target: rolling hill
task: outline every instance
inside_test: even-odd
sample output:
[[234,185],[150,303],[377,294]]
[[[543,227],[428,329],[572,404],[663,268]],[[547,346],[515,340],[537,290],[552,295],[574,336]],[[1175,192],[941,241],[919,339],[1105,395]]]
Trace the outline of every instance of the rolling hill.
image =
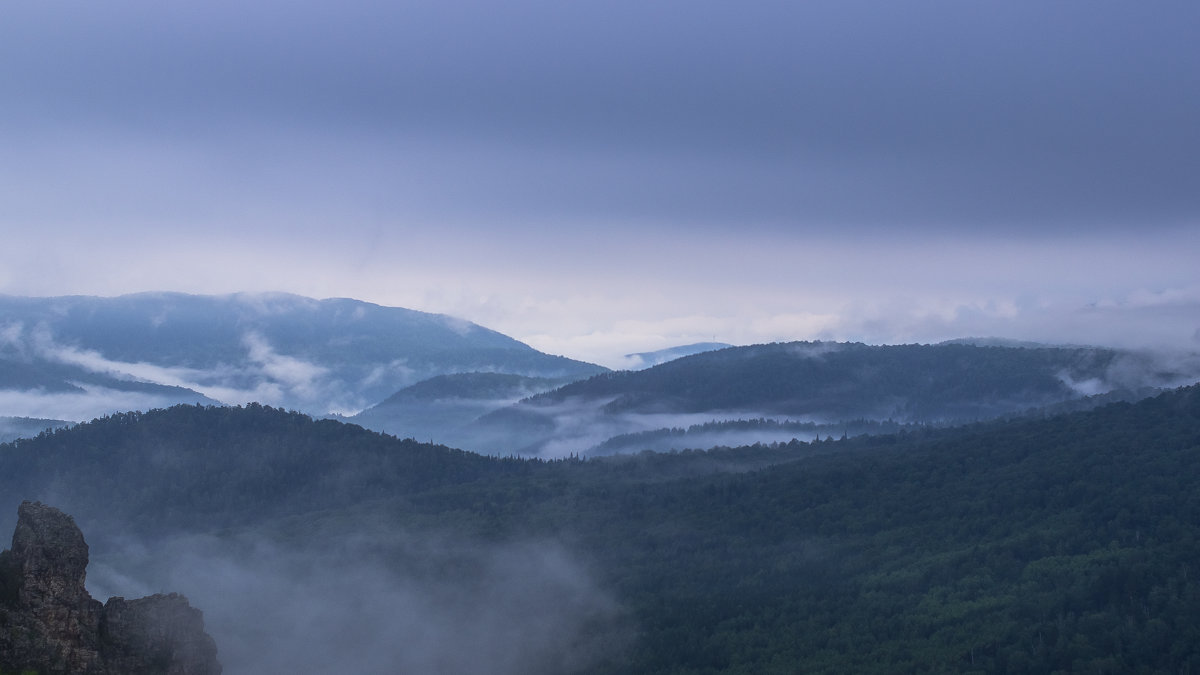
[[[730,348],[688,356],[644,370],[604,373],[536,396],[481,418],[472,428],[480,446],[496,451],[559,456],[585,452],[616,436],[677,427],[682,428],[717,421],[769,419],[834,426],[860,421],[887,421],[912,424],[953,424],[999,417],[1086,399],[1099,394],[1147,392],[1193,382],[1198,378],[1181,364],[1160,361],[1151,355],[1088,347],[1034,348],[957,344],[872,346],[859,343],[796,342]],[[773,439],[748,433],[743,442]]]
[[406,438],[429,439],[456,447],[473,447],[476,439],[464,432],[475,420],[489,413],[504,408],[530,396],[547,391],[566,383],[565,379],[539,378],[503,373],[476,373],[440,375],[404,388],[381,402],[344,419],[367,428]]
[[[95,536],[96,584],[175,584],[203,609],[230,673],[266,672],[298,660],[371,672],[387,667],[456,663],[460,672],[604,673],[1081,672],[1179,672],[1200,667],[1200,586],[1193,568],[1200,551],[1200,388],[1192,387],[1083,412],[819,442],[555,462],[490,458],[376,434],[357,427],[258,406],[227,408],[184,407],[111,417],[0,447],[0,493],[8,499],[65,499]],[[398,648],[397,638],[420,628],[423,648]],[[354,639],[328,639],[338,626],[354,628]]]
[[355,412],[380,401],[406,386],[439,374],[480,371],[563,378],[587,377],[604,368],[542,353],[507,336],[460,319],[346,299],[316,300],[288,294],[239,294],[224,296],[200,296],[170,293],[149,293],[107,298],[77,296],[48,298],[0,297],[0,415],[85,420],[99,414],[188,403],[244,403],[253,401],[316,413]]

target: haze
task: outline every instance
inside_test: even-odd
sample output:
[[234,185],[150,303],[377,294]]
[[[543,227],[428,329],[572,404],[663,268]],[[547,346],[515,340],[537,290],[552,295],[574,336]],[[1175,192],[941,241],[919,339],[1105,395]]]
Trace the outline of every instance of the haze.
[[619,367],[624,354],[701,341],[748,343],[801,338],[905,343],[983,334],[1046,341],[1196,349],[1200,342],[1200,126],[1200,7],[1193,3],[760,2],[507,2],[211,2],[200,5],[138,1],[48,3],[17,0],[0,9],[0,294],[113,294],[152,290],[216,293],[276,290],[316,297],[346,297],[464,317],[556,354]]

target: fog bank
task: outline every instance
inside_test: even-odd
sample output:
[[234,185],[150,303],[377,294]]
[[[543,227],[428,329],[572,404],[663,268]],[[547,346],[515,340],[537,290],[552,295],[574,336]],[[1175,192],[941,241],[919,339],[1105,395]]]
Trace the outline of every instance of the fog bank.
[[562,546],[546,541],[484,543],[443,536],[418,536],[383,529],[301,543],[272,541],[253,534],[235,538],[186,536],[160,544],[126,542],[117,553],[96,554],[87,584],[95,597],[136,596],[173,590],[184,593],[204,613],[207,630],[216,638],[226,675],[296,672],[507,674],[569,673],[620,654],[630,635],[618,603],[597,584],[585,565]]

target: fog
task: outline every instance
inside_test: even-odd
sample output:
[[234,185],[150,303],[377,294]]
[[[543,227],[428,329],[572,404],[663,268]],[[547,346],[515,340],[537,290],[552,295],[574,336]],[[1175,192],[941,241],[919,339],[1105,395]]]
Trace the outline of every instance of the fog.
[[178,399],[146,392],[124,391],[97,386],[86,386],[77,392],[49,392],[41,390],[0,390],[0,412],[7,416],[42,418],[80,422],[113,413],[134,410],[146,410],[168,406],[183,402]]
[[[486,454],[503,454],[514,453],[551,459],[583,454],[615,437],[671,429],[686,429],[714,422],[761,419],[795,423],[823,423],[832,421],[816,416],[787,416],[751,410],[714,410],[691,413],[670,413],[610,412],[604,408],[611,398],[572,397],[549,405],[521,405],[484,417],[454,437],[463,442],[461,447]],[[772,429],[711,432],[711,445],[699,445],[706,442],[700,435],[688,439],[686,446],[660,446],[656,443],[645,447],[667,450],[681,447],[696,448],[762,442],[787,441],[793,438],[812,439],[812,432],[801,433]]]
[[157,592],[181,592],[204,614],[207,631],[215,638],[226,675],[298,672],[345,673],[549,674],[574,672],[599,660],[619,656],[633,632],[616,599],[602,588],[583,560],[552,540],[494,542],[471,541],[455,536],[406,533],[380,526],[353,533],[320,535],[308,541],[276,541],[251,532],[238,537],[184,536],[161,542],[123,542],[115,553],[94,549],[87,586],[94,597],[138,597]]
[[583,454],[591,456],[638,453],[647,450],[663,453],[684,450],[706,450],[719,447],[733,448],[758,444],[785,444],[795,440],[805,442],[820,439],[873,434],[894,433],[904,428],[904,424],[891,421],[878,422],[857,420],[840,423],[816,423],[766,417],[748,418],[716,421],[684,428],[677,426],[615,436],[587,449]]
[[68,425],[70,423],[62,420],[22,417],[0,417],[0,443],[8,442],[18,438],[35,436],[42,431]]
[[242,332],[239,352],[229,352],[225,361],[203,367],[183,364],[194,360],[195,354],[183,351],[176,355],[178,363],[158,363],[112,359],[93,349],[85,349],[59,342],[46,326],[27,327],[16,321],[0,326],[0,343],[11,357],[27,363],[51,363],[50,373],[66,368],[67,378],[97,377],[114,385],[121,382],[152,383],[186,389],[190,392],[163,390],[162,394],[122,391],[107,387],[75,383],[82,391],[50,392],[35,389],[0,392],[0,411],[10,415],[54,417],[82,421],[113,412],[163,407],[179,403],[192,391],[209,400],[230,405],[257,402],[268,405],[301,409],[318,414],[329,412],[354,412],[376,401],[362,395],[362,391],[385,380],[395,381],[399,376],[405,383],[415,375],[402,361],[375,365],[359,378],[354,368],[338,370],[291,355],[282,354],[259,331]]
[[[278,353],[264,336],[254,330],[242,333],[241,346],[244,352],[236,361],[205,368],[157,364],[143,361],[129,362],[107,358],[95,350],[84,350],[59,344],[47,334],[38,335],[31,345],[33,353],[50,361],[76,366],[91,372],[185,388],[226,404],[257,402],[269,405],[292,405],[323,412],[338,407],[360,408],[364,400],[351,397],[347,391],[347,384],[336,377],[329,368],[292,356]],[[184,353],[179,356],[181,362],[191,355]]]
[[1107,389],[1173,388],[1192,384],[1200,380],[1200,353],[1192,350],[1162,348],[1133,350],[1119,354],[1106,370],[1104,385]]

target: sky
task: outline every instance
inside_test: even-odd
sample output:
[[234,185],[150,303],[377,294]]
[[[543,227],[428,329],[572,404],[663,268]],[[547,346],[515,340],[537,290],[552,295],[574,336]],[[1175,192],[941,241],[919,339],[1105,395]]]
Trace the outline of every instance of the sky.
[[464,317],[553,353],[614,366],[623,355],[705,340],[738,344],[801,339],[923,343],[968,335],[1200,351],[1200,52],[1198,3],[878,1],[741,2],[689,1],[311,1],[9,0],[0,5],[0,294],[30,295],[272,291],[357,299]]

